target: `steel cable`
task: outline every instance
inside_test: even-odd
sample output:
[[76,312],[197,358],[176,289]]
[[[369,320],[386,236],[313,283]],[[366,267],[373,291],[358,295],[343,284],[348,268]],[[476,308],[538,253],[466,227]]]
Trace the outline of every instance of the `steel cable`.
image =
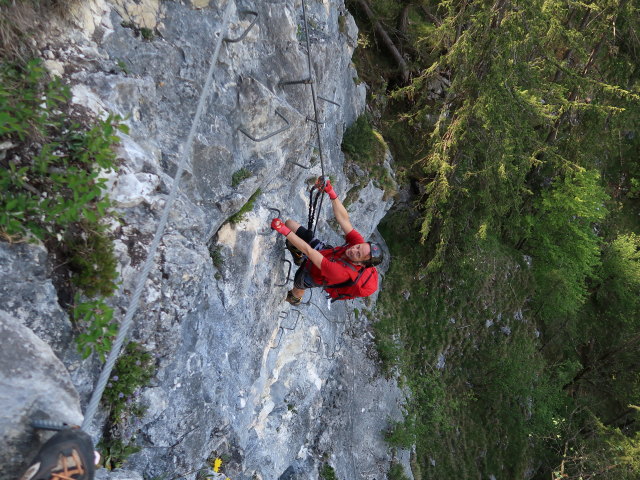
[[180,160],[171,191],[164,208],[152,243],[142,270],[138,278],[137,284],[116,338],[89,402],[82,425],[82,429],[87,431],[95,415],[101,398],[130,327],[134,316],[137,311],[140,299],[144,286],[154,262],[154,258],[163,235],[168,219],[169,213],[175,201],[185,164],[190,154],[193,141],[213,80],[213,74],[221,47],[229,22],[233,0],[228,0],[223,16],[223,21],[211,61],[205,84],[199,99],[195,116],[188,136],[182,150]]
[[[307,51],[308,77],[310,81],[309,84],[311,88],[311,92],[316,130],[321,169],[321,174],[324,180],[325,173],[324,166],[324,159],[323,155],[318,113],[315,89],[314,84],[315,76],[312,67],[310,45],[306,11],[305,0],[302,0],[303,15],[303,19],[305,31],[305,36]],[[324,196],[321,196],[320,205],[316,212],[316,220],[313,227],[313,235],[315,236],[317,225],[317,220],[321,211]]]

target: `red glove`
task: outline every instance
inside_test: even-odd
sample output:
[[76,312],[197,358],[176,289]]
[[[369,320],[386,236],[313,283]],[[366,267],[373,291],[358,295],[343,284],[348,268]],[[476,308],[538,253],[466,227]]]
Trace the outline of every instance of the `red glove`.
[[275,230],[285,236],[289,234],[292,231],[278,218],[274,218],[271,222],[271,228]]
[[[324,177],[328,179],[326,181],[324,184],[324,191],[328,194],[330,199],[332,200],[338,197],[338,196],[332,186],[329,179],[327,177]],[[318,188],[322,188],[322,177],[320,177],[317,182]]]

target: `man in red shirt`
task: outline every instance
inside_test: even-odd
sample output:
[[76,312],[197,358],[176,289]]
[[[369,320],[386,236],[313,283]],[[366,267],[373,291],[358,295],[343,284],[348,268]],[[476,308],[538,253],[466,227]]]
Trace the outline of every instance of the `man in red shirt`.
[[[344,232],[346,242],[343,246],[334,248],[313,237],[313,233],[293,220],[289,219],[283,224],[281,220],[277,218],[272,220],[271,227],[286,237],[289,245],[295,247],[305,257],[294,277],[294,288],[288,292],[286,300],[293,305],[300,304],[306,288],[334,286],[341,283],[356,280],[358,274],[363,268],[377,265],[382,262],[382,250],[378,244],[371,242],[366,242],[360,233],[353,228],[348,214],[331,185],[328,179],[324,185],[324,191],[329,195],[336,220]],[[376,274],[374,287],[377,288],[377,276]],[[291,253],[295,256],[295,250]]]

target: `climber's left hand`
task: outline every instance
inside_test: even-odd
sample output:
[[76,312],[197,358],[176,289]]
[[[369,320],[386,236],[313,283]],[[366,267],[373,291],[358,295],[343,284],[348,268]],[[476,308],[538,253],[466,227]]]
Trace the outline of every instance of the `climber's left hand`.
[[279,233],[280,233],[285,236],[286,236],[292,231],[278,218],[274,218],[271,222],[271,228]]

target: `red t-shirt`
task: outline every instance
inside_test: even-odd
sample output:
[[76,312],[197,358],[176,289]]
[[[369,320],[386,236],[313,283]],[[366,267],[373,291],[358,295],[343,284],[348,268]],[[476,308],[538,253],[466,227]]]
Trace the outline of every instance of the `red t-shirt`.
[[[351,279],[354,271],[345,266],[340,262],[333,262],[329,260],[332,258],[340,258],[346,249],[354,245],[365,243],[365,240],[357,230],[354,229],[345,236],[346,245],[332,249],[326,249],[318,251],[324,256],[320,270],[310,262],[307,262],[309,266],[309,272],[311,277],[316,284],[325,285],[331,285],[338,284]],[[352,263],[345,259],[345,262]]]

